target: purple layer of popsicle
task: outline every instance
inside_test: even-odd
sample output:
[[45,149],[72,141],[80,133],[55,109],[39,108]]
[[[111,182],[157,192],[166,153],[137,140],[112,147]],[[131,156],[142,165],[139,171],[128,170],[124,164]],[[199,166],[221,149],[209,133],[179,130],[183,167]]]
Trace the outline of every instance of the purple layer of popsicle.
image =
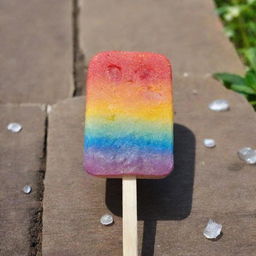
[[[108,153],[104,152],[104,154],[95,151],[90,148],[86,153],[86,160],[84,164],[85,168],[90,174],[100,176],[109,176],[110,172],[112,177],[122,175],[122,169],[124,169],[124,174],[129,176],[129,173],[134,176],[134,175],[142,177],[146,174],[149,178],[151,175],[155,178],[159,177],[163,177],[169,174],[173,167],[173,154],[168,153],[164,154],[142,154],[139,158],[137,154],[133,155],[131,154],[127,156],[123,155],[113,155],[112,153]],[[156,174],[156,169],[157,171],[157,177]]]

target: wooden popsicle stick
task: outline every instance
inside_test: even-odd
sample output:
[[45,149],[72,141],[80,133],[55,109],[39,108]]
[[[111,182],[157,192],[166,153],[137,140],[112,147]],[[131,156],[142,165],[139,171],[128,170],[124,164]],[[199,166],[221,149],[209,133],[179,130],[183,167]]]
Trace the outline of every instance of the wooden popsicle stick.
[[123,256],[136,256],[138,255],[137,228],[137,190],[136,177],[131,177],[125,176],[124,178],[123,176],[122,187],[122,194],[123,216]]

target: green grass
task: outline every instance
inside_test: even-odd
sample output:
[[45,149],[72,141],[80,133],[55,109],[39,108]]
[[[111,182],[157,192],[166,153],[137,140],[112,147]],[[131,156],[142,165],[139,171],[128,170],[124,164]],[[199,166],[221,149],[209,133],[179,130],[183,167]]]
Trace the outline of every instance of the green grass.
[[213,76],[217,79],[223,82],[223,83],[227,88],[235,91],[245,96],[255,109],[256,111],[256,0],[215,0],[217,6],[216,11],[222,20],[224,25],[224,30],[226,34],[234,44],[237,50],[243,61],[247,67],[247,71],[244,76],[240,76],[235,74],[225,73],[215,73]]

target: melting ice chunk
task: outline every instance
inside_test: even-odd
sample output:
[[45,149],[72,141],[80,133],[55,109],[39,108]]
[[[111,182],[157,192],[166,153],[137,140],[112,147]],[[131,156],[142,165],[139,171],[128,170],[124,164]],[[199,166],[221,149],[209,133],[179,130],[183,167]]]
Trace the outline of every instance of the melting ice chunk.
[[229,110],[230,106],[229,108],[229,104],[227,100],[223,99],[219,99],[215,100],[208,105],[209,109],[213,111],[219,112],[221,111],[225,111]]
[[14,133],[17,133],[21,131],[22,130],[22,126],[18,123],[9,123],[7,127],[8,130]]
[[112,215],[106,214],[102,216],[100,220],[101,224],[107,226],[113,224],[114,221]]
[[256,164],[256,150],[249,147],[244,147],[246,148],[243,148],[238,151],[238,155],[240,159],[244,161],[248,164]]
[[32,190],[32,187],[28,185],[25,185],[23,188],[23,192],[26,194],[30,194]]
[[217,223],[211,219],[208,222],[206,227],[203,233],[206,238],[209,239],[214,239],[218,238],[218,237],[221,233],[222,229],[222,225]]
[[216,146],[215,140],[214,140],[210,138],[205,138],[204,141],[204,146],[210,148],[212,148]]

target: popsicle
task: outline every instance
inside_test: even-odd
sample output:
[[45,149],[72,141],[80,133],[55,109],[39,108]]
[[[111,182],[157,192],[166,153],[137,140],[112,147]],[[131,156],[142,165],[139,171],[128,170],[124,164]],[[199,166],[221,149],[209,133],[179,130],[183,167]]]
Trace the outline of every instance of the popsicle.
[[[86,93],[84,168],[90,175],[109,178],[123,178],[123,246],[124,255],[131,256],[137,255],[136,249],[130,247],[137,247],[135,239],[137,235],[129,231],[136,229],[137,222],[136,211],[136,178],[162,178],[168,175],[173,169],[173,119],[171,73],[171,67],[167,58],[160,54],[145,52],[125,52],[111,51],[97,54],[90,62],[88,70]],[[129,217],[125,214],[129,210]],[[132,250],[129,255],[128,250]]]

